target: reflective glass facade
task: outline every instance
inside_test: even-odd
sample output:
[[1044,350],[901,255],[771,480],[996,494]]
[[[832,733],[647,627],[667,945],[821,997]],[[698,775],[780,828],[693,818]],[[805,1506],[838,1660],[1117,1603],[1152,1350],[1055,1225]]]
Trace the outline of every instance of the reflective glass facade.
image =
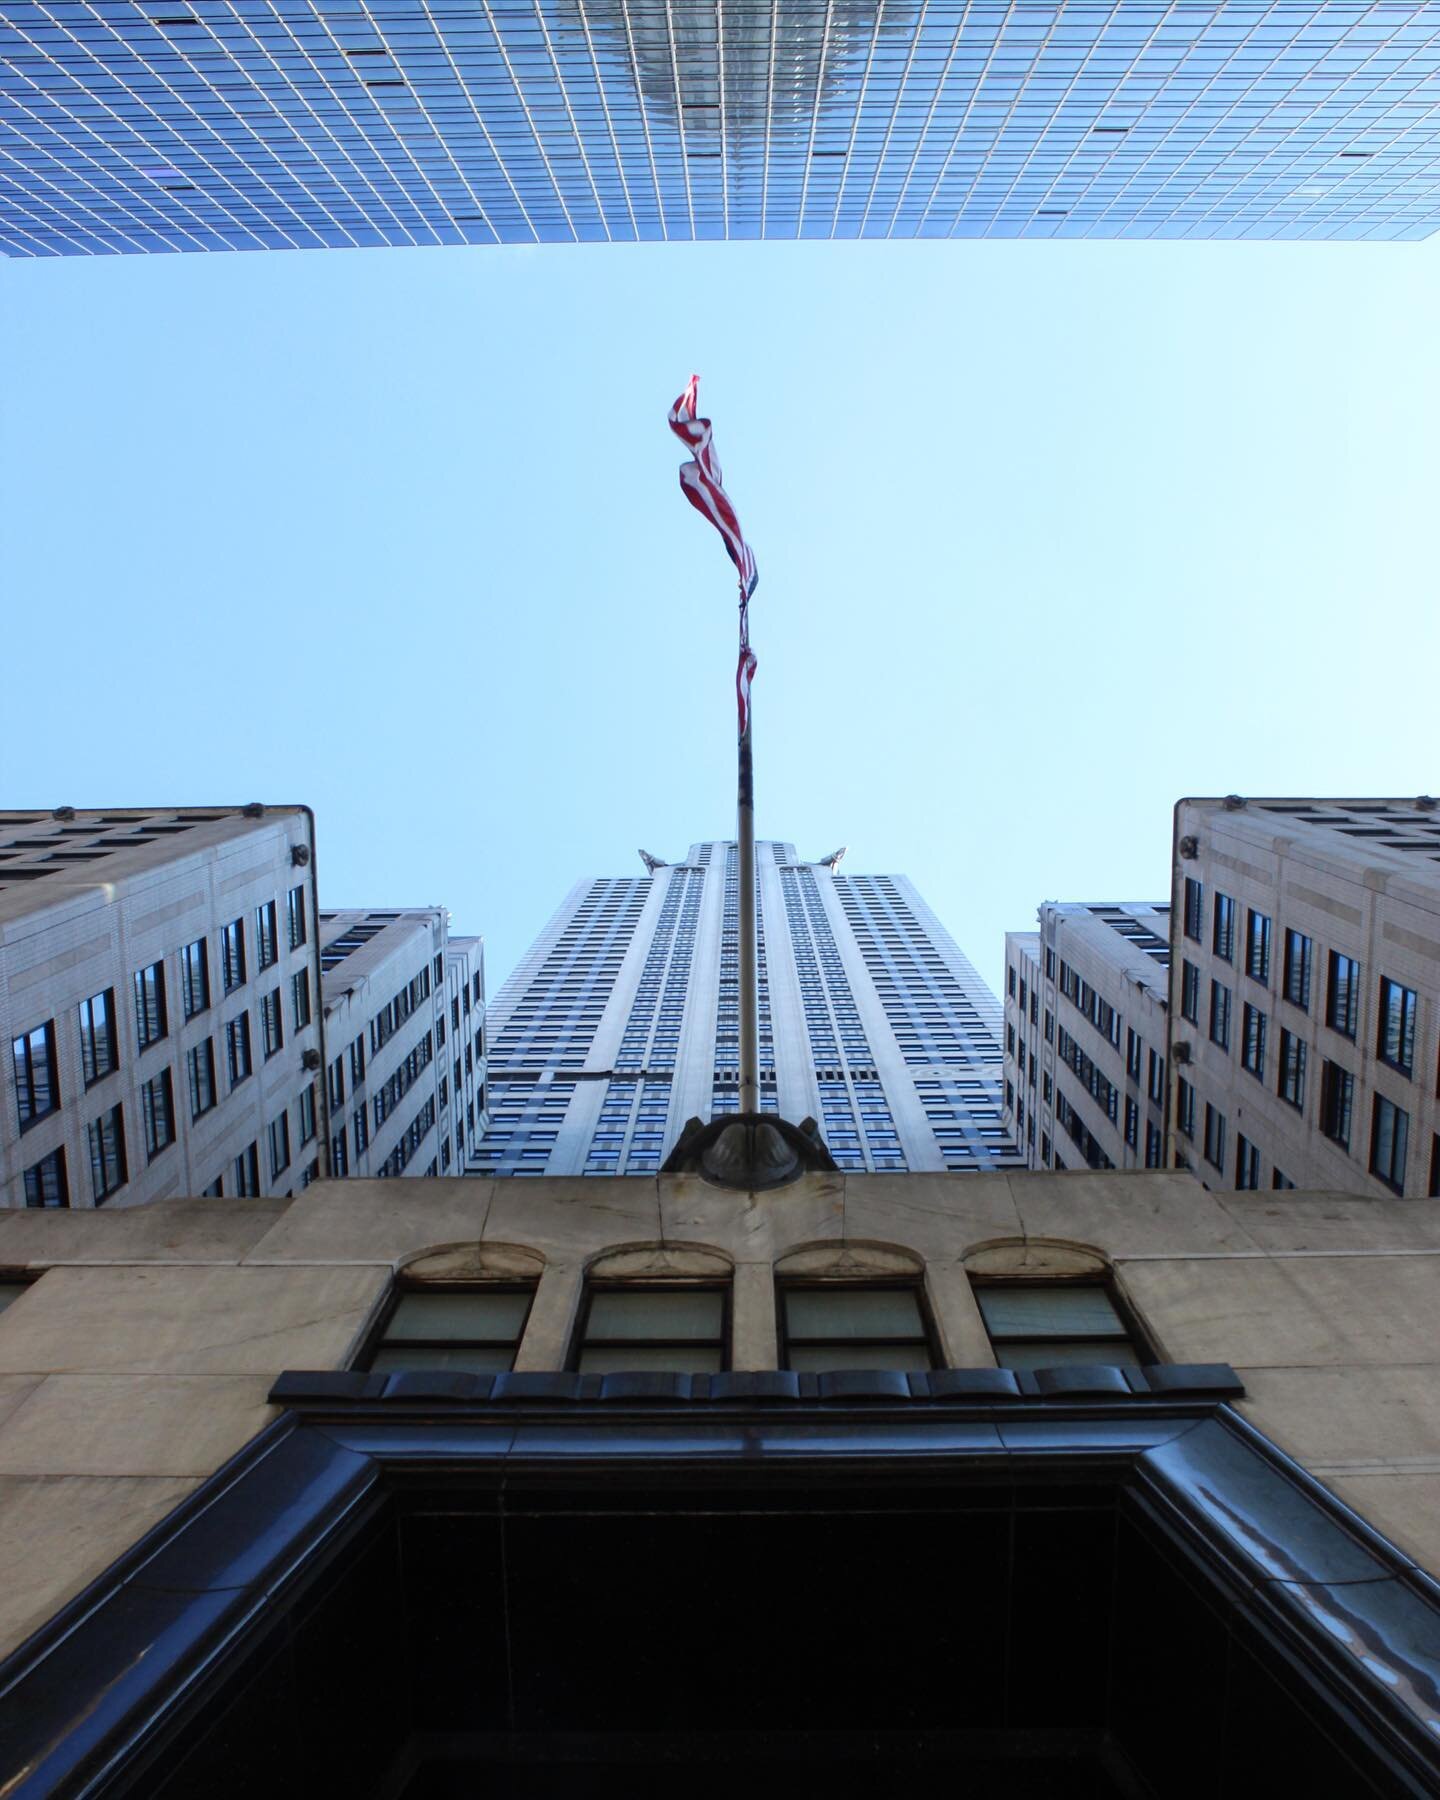
[[1439,216],[1440,4],[964,4],[959,0],[740,0],[187,0],[0,0],[0,248],[13,255],[522,242],[800,237],[1157,237],[1414,238],[1429,235]]
[[[576,885],[491,1009],[490,1126],[470,1157],[471,1172],[500,1175],[642,1175],[656,1173],[688,1118],[738,1110],[738,857],[734,842],[694,843],[684,861],[634,878],[601,879]],[[814,1116],[839,1167],[857,1172],[1021,1167],[1025,1163],[1003,1118],[1001,1008],[904,877],[839,877],[830,865],[802,862],[789,842],[757,844],[760,1107],[793,1120]]]

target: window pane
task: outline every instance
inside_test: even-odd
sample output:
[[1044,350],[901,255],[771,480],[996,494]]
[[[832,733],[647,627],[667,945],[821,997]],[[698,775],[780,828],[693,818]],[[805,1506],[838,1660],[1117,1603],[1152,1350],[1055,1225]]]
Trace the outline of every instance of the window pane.
[[1127,1339],[1119,1338],[1110,1339],[1098,1338],[1083,1343],[1038,1341],[1002,1343],[995,1346],[995,1354],[1000,1367],[1022,1370],[1077,1364],[1139,1367],[1140,1359]]
[[587,1347],[581,1352],[579,1367],[580,1373],[595,1374],[656,1371],[679,1373],[716,1373],[722,1369],[720,1348],[637,1346],[610,1346],[602,1343]]
[[[902,1337],[923,1338],[924,1330],[914,1290],[875,1291],[838,1284],[829,1288],[787,1290],[785,1294],[787,1329],[790,1338]],[[919,1363],[879,1364],[873,1366],[929,1367],[928,1356]],[[831,1366],[856,1367],[854,1362]]]
[[513,1353],[509,1348],[451,1347],[393,1347],[383,1346],[376,1351],[370,1366],[373,1371],[420,1370],[438,1371],[442,1370],[487,1373],[509,1371],[513,1360]]
[[722,1336],[724,1294],[714,1290],[660,1292],[639,1290],[620,1292],[596,1292],[592,1297],[586,1329],[586,1341],[616,1338],[675,1338],[718,1339]]
[[1068,1286],[1058,1283],[1034,1287],[977,1287],[974,1293],[991,1336],[1065,1336],[1123,1334],[1124,1327],[1104,1289],[1096,1286]]
[[474,1293],[404,1294],[386,1329],[386,1338],[467,1338],[512,1339],[519,1335],[530,1301],[529,1293]]
[[903,1372],[928,1370],[932,1365],[927,1347],[920,1342],[913,1345],[883,1346],[849,1346],[842,1344],[819,1346],[792,1346],[789,1353],[789,1365],[792,1370],[805,1372],[894,1370]]

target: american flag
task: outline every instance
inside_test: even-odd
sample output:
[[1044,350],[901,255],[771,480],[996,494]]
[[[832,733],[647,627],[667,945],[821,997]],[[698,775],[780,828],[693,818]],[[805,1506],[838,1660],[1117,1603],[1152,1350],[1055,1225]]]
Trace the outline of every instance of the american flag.
[[740,643],[736,682],[740,734],[743,738],[749,726],[750,686],[758,665],[748,639],[748,603],[758,583],[758,569],[744,536],[734,507],[725,491],[720,466],[714,450],[711,421],[698,416],[698,376],[692,375],[683,393],[676,399],[668,415],[669,426],[691,452],[692,460],[680,466],[680,487],[691,504],[717,528],[738,574]]

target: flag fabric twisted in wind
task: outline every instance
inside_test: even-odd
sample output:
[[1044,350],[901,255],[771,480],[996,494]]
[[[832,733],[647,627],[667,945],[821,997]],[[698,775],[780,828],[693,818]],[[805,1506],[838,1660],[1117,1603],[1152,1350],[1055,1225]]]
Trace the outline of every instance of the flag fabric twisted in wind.
[[748,641],[748,603],[759,581],[755,559],[741,531],[737,513],[724,488],[720,466],[714,450],[711,421],[698,416],[698,376],[692,375],[683,393],[676,399],[668,415],[669,426],[691,452],[692,460],[682,465],[679,472],[680,485],[688,501],[715,526],[737,571],[740,600],[740,648],[736,680],[740,735],[744,737],[749,721],[750,685],[758,664]]

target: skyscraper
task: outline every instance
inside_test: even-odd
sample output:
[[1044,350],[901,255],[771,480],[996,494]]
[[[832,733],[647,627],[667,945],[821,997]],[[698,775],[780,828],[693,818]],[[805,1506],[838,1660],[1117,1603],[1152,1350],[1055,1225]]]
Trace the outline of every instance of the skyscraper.
[[485,1102],[483,940],[450,937],[444,908],[318,912],[313,818],[307,807],[235,807],[0,814],[0,1021],[11,1048],[0,1075],[0,1208],[117,1208],[183,1195],[287,1196],[328,1175],[419,1176],[451,1172],[483,1125]]
[[1434,798],[1255,798],[1182,799],[1175,808],[1172,908],[1170,1157],[1214,1188],[1314,1188],[1412,1198],[1440,1196],[1440,811]]
[[[471,1162],[472,1172],[511,1175],[652,1173],[689,1119],[738,1110],[737,851],[733,842],[693,843],[683,864],[654,863],[647,874],[578,882],[498,995],[490,1011],[490,1126]],[[837,875],[834,860],[802,862],[789,842],[757,844],[760,1072],[762,1108],[794,1121],[814,1116],[839,1167],[856,1171],[991,1170],[1024,1165],[1001,1118],[1001,1021],[999,1004],[905,877]]]
[[1214,6],[962,4],[960,0],[871,0],[726,9],[704,0],[566,0],[493,7],[387,0],[342,9],[311,0],[178,0],[169,5],[34,2],[0,14],[0,249],[17,256],[242,249],[740,238],[1159,237],[1418,238],[1440,220],[1440,171],[1433,142],[1435,21],[1426,9],[1379,4],[1323,7],[1222,0]]
[[1169,906],[1140,903],[1046,903],[1038,909],[1039,932],[1006,935],[1005,1052],[1005,1119],[1024,1148],[1030,1167],[1157,1168],[1164,1166],[1164,1112],[1168,1043]]

